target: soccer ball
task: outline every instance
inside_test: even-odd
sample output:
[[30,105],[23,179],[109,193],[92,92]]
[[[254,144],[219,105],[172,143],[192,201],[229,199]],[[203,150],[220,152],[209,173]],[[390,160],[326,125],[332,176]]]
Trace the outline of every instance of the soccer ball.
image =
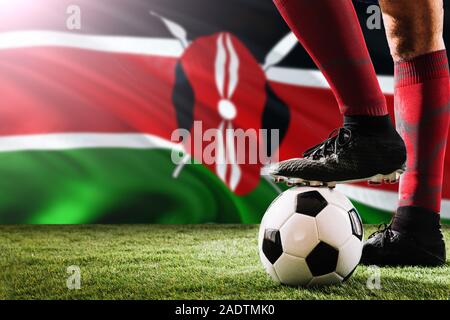
[[295,187],[286,191],[276,198],[267,210],[261,222],[258,239],[260,259],[268,274],[276,281],[283,284],[295,286],[314,286],[340,283],[350,277],[360,261],[362,250],[363,228],[360,216],[347,197],[335,189],[323,188]]

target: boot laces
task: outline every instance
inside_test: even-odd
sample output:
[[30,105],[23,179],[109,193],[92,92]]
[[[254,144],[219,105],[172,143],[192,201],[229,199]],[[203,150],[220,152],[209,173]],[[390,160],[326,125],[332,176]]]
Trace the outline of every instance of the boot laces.
[[386,242],[388,242],[393,238],[394,234],[390,224],[389,225],[385,223],[378,226],[378,230],[373,233],[369,236],[369,239],[374,237],[378,235],[379,234],[381,234],[381,241],[382,245]]
[[340,150],[350,142],[352,138],[352,133],[350,129],[342,127],[334,129],[329,135],[327,139],[321,143],[305,151],[302,155],[306,158],[310,158],[313,160],[318,160],[322,158],[325,158],[333,154],[337,154]]

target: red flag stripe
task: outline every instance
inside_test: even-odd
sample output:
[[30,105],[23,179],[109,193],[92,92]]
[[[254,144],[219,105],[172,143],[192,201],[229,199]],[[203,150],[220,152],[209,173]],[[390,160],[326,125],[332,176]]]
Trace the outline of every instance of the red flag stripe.
[[174,80],[175,59],[163,57],[154,57],[125,54],[107,54],[99,52],[68,48],[39,47],[33,48],[4,50],[0,50],[0,94],[2,98],[0,108],[0,118],[2,122],[0,129],[0,135],[10,135],[67,132],[142,132],[155,134],[168,139],[173,130],[177,127],[175,114],[172,107],[171,98]]

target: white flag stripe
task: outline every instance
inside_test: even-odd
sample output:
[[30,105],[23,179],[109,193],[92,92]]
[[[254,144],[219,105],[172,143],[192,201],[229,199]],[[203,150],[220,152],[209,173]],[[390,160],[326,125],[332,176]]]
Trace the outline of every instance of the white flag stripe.
[[[382,190],[376,190],[371,188],[367,188],[359,186],[344,184],[339,184],[336,188],[350,198],[363,204],[374,208],[390,212],[394,212],[398,205],[398,194],[397,192]],[[444,199],[443,198],[441,206],[441,213],[442,217],[446,219],[450,219],[450,200]]]
[[231,173],[229,185],[231,190],[234,191],[237,187],[241,178],[241,171],[240,167],[237,163],[235,148],[234,136],[233,129],[231,122],[228,122],[228,127],[226,131],[226,144],[227,152],[231,166]]
[[228,49],[230,62],[229,65],[229,81],[227,93],[227,98],[230,99],[232,98],[239,81],[239,58],[234,48],[230,35],[227,35],[226,40],[226,44]]
[[225,124],[223,120],[219,125],[217,133],[218,134],[217,139],[216,168],[216,172],[219,177],[222,181],[226,182],[227,165],[227,161],[225,151],[225,146],[223,132]]
[[215,63],[215,80],[217,89],[222,99],[224,97],[225,75],[226,54],[225,49],[223,43],[223,34],[219,34],[221,35],[217,38],[216,48],[217,48]]
[[184,150],[183,146],[152,134],[113,133],[59,133],[57,134],[41,134],[13,136],[4,136],[0,137],[0,152],[8,152],[32,150],[62,150],[84,148],[122,148],[145,149],[161,148],[164,149],[171,149],[183,152]]
[[0,33],[0,50],[33,47],[61,47],[82,49],[106,52],[135,54],[144,55],[153,55],[169,57],[180,57],[184,51],[184,49],[179,40],[175,39],[134,37],[126,36],[108,36],[75,34],[63,32],[45,31],[15,31]]

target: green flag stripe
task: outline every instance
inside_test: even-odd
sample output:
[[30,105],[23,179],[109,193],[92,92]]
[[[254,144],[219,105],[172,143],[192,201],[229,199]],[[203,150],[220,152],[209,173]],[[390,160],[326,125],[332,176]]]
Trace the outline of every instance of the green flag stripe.
[[[266,209],[278,193],[270,183],[263,179],[252,192],[244,196],[237,196],[230,191],[216,175],[202,165],[185,165],[178,178],[171,177],[176,166],[171,162],[170,149],[112,149],[100,148],[51,151],[28,151],[0,153],[0,168],[2,196],[0,198],[0,223],[72,224],[85,223],[166,223],[174,224],[197,223],[259,223]],[[362,203],[354,202],[365,223],[379,223],[390,221],[391,213],[372,208]]]

